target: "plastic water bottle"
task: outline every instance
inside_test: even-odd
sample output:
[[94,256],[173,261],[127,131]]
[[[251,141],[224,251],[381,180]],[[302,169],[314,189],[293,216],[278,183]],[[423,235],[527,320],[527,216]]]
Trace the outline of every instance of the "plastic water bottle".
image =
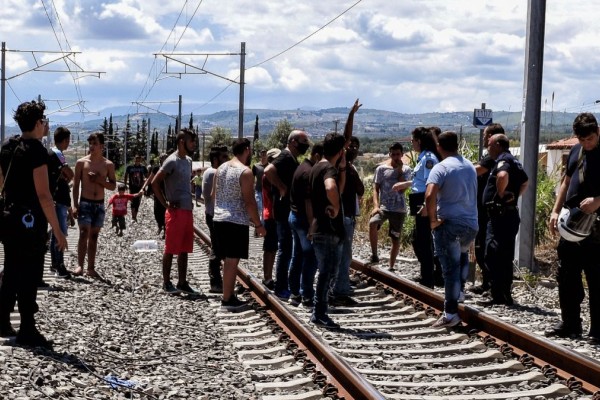
[[156,240],[137,240],[132,246],[133,249],[137,252],[150,252],[157,251],[158,247],[158,244]]

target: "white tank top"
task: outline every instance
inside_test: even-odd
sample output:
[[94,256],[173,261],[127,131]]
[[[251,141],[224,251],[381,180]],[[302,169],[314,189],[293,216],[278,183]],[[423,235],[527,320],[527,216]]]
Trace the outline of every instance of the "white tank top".
[[233,166],[229,163],[225,163],[217,169],[215,176],[216,188],[214,215],[214,221],[222,221],[234,223],[242,225],[250,225],[249,219],[242,196],[240,182],[241,175],[246,167]]

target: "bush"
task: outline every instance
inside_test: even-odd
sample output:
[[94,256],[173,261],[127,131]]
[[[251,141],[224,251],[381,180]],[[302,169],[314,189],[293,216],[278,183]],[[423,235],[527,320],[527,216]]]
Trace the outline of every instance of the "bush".
[[[555,190],[558,182],[556,178],[547,175],[543,167],[538,165],[536,202],[534,230],[535,238],[535,244],[537,245],[555,240],[549,230],[547,224],[550,215],[555,201]],[[533,190],[530,186],[527,190]]]

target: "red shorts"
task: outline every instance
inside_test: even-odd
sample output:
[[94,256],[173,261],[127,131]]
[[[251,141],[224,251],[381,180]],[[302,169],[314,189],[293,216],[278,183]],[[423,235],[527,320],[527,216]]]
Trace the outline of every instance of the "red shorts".
[[192,253],[193,249],[194,232],[193,227],[193,216],[191,210],[174,209],[170,208],[165,211],[165,244],[164,253],[169,254]]

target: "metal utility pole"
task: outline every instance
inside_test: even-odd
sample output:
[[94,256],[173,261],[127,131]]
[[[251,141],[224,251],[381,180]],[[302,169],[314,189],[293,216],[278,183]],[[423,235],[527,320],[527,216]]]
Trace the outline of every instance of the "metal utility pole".
[[152,137],[151,133],[150,122],[150,118],[148,118],[147,125],[147,134],[146,153],[146,163],[148,163],[150,159],[150,153]]
[[534,232],[535,222],[539,137],[542,87],[546,0],[528,0],[528,14],[526,38],[526,48],[524,90],[524,100],[521,124],[521,161],[529,179],[529,185],[521,199],[521,221],[517,251],[517,258],[519,267],[526,267],[535,272],[536,267],[534,261],[535,236]]
[[4,142],[5,134],[5,106],[6,102],[5,89],[6,80],[5,55],[6,50],[5,46],[5,42],[2,42],[1,47],[1,66],[0,89],[0,99],[1,103],[0,112],[0,146],[2,146]]
[[182,124],[181,126],[182,120],[182,95],[179,95],[178,100],[178,110],[177,125],[178,129],[176,129],[175,136],[177,136],[177,135],[182,128]]
[[[483,155],[484,143],[484,130],[486,129],[480,129],[479,142],[478,156],[478,160],[481,160]],[[486,103],[482,103],[481,105],[481,109],[485,110],[486,106]]]
[[241,41],[240,64],[240,75],[239,106],[238,129],[238,138],[242,138],[243,136],[244,107],[244,95],[245,73],[245,47],[246,43]]
[[[91,71],[85,71],[70,57],[81,53],[72,51],[65,52],[61,51],[44,51],[30,50],[26,51],[18,50],[6,50],[6,42],[2,42],[1,47],[1,59],[0,64],[2,69],[0,79],[0,145],[4,142],[5,136],[5,111],[6,105],[5,86],[7,81],[32,71],[39,72],[55,72],[78,73],[86,73],[86,76],[97,76],[99,78],[105,72]],[[30,53],[36,66],[26,71],[17,74],[10,77],[6,77],[6,52]],[[49,61],[40,64],[35,55],[39,53],[46,54],[58,54],[58,56]],[[56,70],[46,69],[47,66],[58,61],[63,61],[68,64],[67,70],[62,69]]]
[[[203,74],[208,74],[240,85],[239,107],[238,136],[240,139],[243,135],[244,97],[245,62],[245,42],[241,42],[241,53],[155,53],[154,56],[163,56],[166,60],[165,68],[161,73],[172,76],[176,76],[180,78],[182,75]],[[206,69],[207,59],[211,56],[230,56],[233,55],[240,55],[240,81],[238,82],[221,75],[212,72]],[[195,66],[187,62],[177,59],[176,56],[204,56],[204,61],[202,66]],[[169,70],[169,61],[183,65],[184,69],[177,71]]]

